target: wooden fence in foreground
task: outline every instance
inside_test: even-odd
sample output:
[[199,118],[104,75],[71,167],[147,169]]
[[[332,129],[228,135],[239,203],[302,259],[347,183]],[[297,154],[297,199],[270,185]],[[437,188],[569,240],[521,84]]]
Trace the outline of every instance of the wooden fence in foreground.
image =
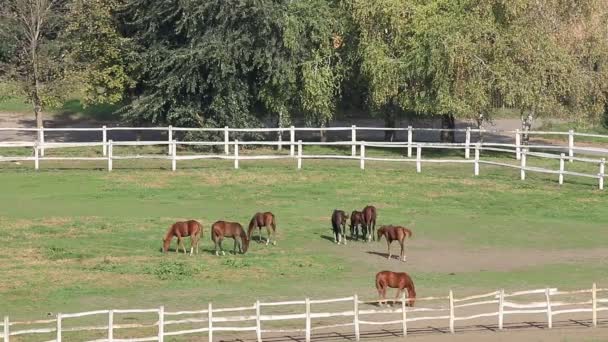
[[[66,314],[58,313],[54,319],[11,322],[8,316],[4,317],[2,337],[4,342],[9,342],[12,336],[34,335],[41,334],[54,337],[50,342],[61,342],[63,335],[75,332],[97,332],[105,337],[88,341],[93,342],[107,341],[111,342],[164,341],[164,337],[206,334],[209,341],[223,332],[254,332],[258,342],[263,341],[264,334],[275,333],[302,333],[309,342],[313,332],[320,330],[353,328],[357,342],[361,338],[360,329],[364,326],[377,326],[396,325],[401,327],[403,336],[407,336],[409,323],[424,321],[445,322],[451,333],[455,333],[458,322],[494,319],[498,329],[502,330],[506,316],[541,314],[545,315],[548,329],[552,329],[554,316],[589,314],[593,327],[598,326],[598,313],[608,311],[608,298],[598,298],[598,294],[608,292],[608,288],[597,288],[594,283],[592,288],[572,291],[562,291],[552,288],[507,293],[503,290],[460,298],[455,298],[451,290],[446,297],[434,297],[416,298],[416,307],[407,307],[405,295],[401,298],[393,301],[396,307],[380,308],[362,308],[363,305],[378,304],[379,300],[361,301],[356,294],[351,297],[321,300],[306,299],[302,300],[264,303],[259,301],[250,306],[230,308],[214,308],[210,302],[206,309],[187,311],[166,311],[163,306],[154,309],[132,310],[104,310]],[[147,324],[134,323],[126,324],[116,324],[114,319],[123,314],[152,314],[157,317],[156,322]],[[123,329],[155,329],[154,336],[131,338],[114,338],[115,332]],[[106,322],[102,325],[65,327],[67,320],[83,317],[98,317]],[[350,306],[349,310],[321,312],[313,310],[313,306],[320,306],[329,304],[341,304]],[[279,329],[265,326],[265,322],[290,322],[296,320],[303,321],[301,327],[293,329],[294,323]],[[313,325],[313,320],[339,318],[342,322],[329,325]],[[289,313],[262,313],[272,307],[290,307]],[[26,330],[15,330],[15,326],[39,326]],[[182,324],[182,330],[169,329]],[[293,314],[294,305],[300,308]],[[248,324],[238,326],[238,322]],[[225,326],[229,322],[234,326]],[[539,296],[543,299],[532,299]],[[45,325],[52,327],[39,327]]]

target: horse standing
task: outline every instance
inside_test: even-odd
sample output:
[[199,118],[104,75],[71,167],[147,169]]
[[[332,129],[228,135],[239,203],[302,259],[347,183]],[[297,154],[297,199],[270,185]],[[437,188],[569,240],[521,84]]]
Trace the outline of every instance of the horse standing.
[[375,206],[368,205],[363,209],[364,223],[364,228],[366,231],[366,237],[368,241],[375,240],[375,229],[377,214]]
[[234,239],[234,246],[233,251],[236,255],[237,245],[240,253],[244,254],[247,252],[249,244],[249,240],[247,235],[241,224],[235,222],[217,221],[211,226],[212,239],[215,245],[215,254],[218,255],[221,250],[222,255],[226,255],[222,247],[222,240],[227,237]]
[[358,240],[359,236],[359,232],[361,232],[362,236],[366,236],[365,224],[363,213],[355,210],[356,211],[352,211],[350,218],[350,225],[351,239],[354,239]]
[[[257,212],[252,218],[249,224],[248,235],[251,239],[254,228],[258,228],[258,242],[262,241],[261,233],[262,227],[266,227],[267,233],[266,245],[268,245],[273,238],[273,245],[276,245],[276,222],[274,213],[268,212],[263,213]],[[271,228],[272,230],[272,239],[271,236]]]
[[163,239],[163,251],[165,254],[168,250],[173,237],[177,237],[178,245],[176,249],[176,253],[179,252],[179,247],[181,246],[186,254],[187,253],[182,238],[190,236],[191,244],[190,255],[192,255],[195,247],[197,255],[199,252],[199,240],[203,233],[202,225],[198,221],[192,220],[187,221],[183,221],[174,223],[169,229],[165,235]]
[[414,307],[416,295],[414,284],[410,276],[406,273],[401,273],[389,271],[381,271],[376,274],[376,288],[380,297],[380,306],[383,300],[386,304],[386,291],[388,287],[393,288],[398,288],[396,298],[399,299],[404,289],[407,289],[408,297],[408,301],[406,302],[406,306]]
[[334,210],[331,220],[332,224],[332,228],[334,235],[335,243],[339,244],[343,241],[346,246],[346,240],[345,236],[346,230],[346,225],[348,217],[344,211],[340,210]]
[[382,226],[379,228],[377,233],[378,241],[380,241],[383,235],[387,241],[388,257],[387,257],[390,261],[391,257],[390,245],[394,241],[398,241],[401,247],[400,260],[404,262],[406,261],[405,248],[405,241],[406,237],[411,238],[412,234],[411,230],[407,228],[399,226],[394,226],[391,225],[387,226]]

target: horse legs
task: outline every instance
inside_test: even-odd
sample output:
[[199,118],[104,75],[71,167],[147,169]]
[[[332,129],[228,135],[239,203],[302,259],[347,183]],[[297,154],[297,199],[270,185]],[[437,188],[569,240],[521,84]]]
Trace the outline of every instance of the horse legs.
[[218,256],[219,256],[219,238],[214,237],[215,251],[215,255]]
[[404,263],[406,261],[405,248],[405,239],[404,239],[400,241],[401,249],[401,254],[400,252],[401,259]]
[[225,251],[224,251],[222,246],[223,238],[223,236],[219,241],[219,247],[222,255],[225,255]]
[[345,246],[347,244],[346,235],[346,226],[344,223],[342,226],[342,238]]
[[271,241],[271,228],[267,226],[266,225],[267,235],[266,244],[264,245],[268,246]]
[[258,227],[258,243],[261,243],[262,241],[261,227]]
[[390,260],[392,256],[390,248],[391,242],[387,237],[387,245],[388,255],[387,259]]

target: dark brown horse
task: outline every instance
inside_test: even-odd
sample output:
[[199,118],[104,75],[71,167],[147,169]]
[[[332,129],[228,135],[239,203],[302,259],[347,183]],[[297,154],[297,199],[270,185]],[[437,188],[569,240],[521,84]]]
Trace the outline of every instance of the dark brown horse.
[[224,238],[234,238],[234,247],[233,251],[236,255],[237,245],[240,253],[244,254],[247,252],[249,244],[249,239],[241,224],[235,222],[217,221],[211,226],[212,239],[215,244],[215,254],[218,255],[221,250],[222,255],[226,255],[222,247],[222,242]]
[[376,209],[374,206],[368,205],[363,210],[364,221],[366,233],[366,237],[368,241],[375,240],[375,229],[377,214]]
[[410,276],[406,273],[402,273],[387,271],[382,271],[376,274],[376,288],[381,300],[379,303],[382,305],[382,299],[386,304],[386,291],[388,287],[393,288],[398,288],[396,298],[399,299],[404,289],[407,289],[408,297],[407,306],[414,306],[416,295],[414,284]]
[[178,245],[176,249],[176,253],[179,252],[179,247],[181,246],[186,254],[187,253],[185,247],[183,243],[183,238],[190,236],[191,240],[191,244],[190,255],[192,255],[195,247],[197,255],[199,252],[199,241],[203,233],[202,225],[198,221],[192,220],[187,221],[174,223],[169,229],[163,239],[163,247],[162,249],[165,254],[168,250],[173,237],[177,237],[177,241]]
[[382,226],[379,228],[377,233],[378,241],[380,241],[383,235],[387,241],[388,257],[389,261],[391,258],[390,246],[393,241],[398,241],[401,247],[400,260],[404,262],[406,261],[405,250],[405,241],[406,237],[411,238],[412,234],[411,230],[407,228],[399,226],[394,226],[391,225],[387,226]]
[[352,211],[350,218],[350,225],[351,239],[353,239],[358,240],[360,232],[362,235],[365,239],[365,234],[364,223],[365,225],[364,217],[363,213],[355,210],[356,211]]
[[332,228],[334,235],[334,242],[339,244],[343,241],[346,246],[346,239],[345,235],[346,231],[346,224],[348,219],[348,215],[344,211],[340,210],[334,210],[331,220],[332,224]]
[[[251,239],[254,228],[258,228],[258,242],[262,242],[261,233],[262,227],[266,227],[267,233],[266,245],[268,245],[274,237],[273,245],[276,245],[276,222],[274,213],[268,212],[263,213],[257,212],[252,218],[249,225],[248,230],[248,235]],[[271,236],[271,228],[272,230],[272,239]]]

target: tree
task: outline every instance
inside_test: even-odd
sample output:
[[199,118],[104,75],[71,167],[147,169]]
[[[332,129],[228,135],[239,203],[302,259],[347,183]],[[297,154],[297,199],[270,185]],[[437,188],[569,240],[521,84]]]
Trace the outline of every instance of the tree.
[[43,126],[42,111],[44,107],[56,104],[60,95],[60,89],[66,91],[61,85],[66,73],[65,68],[66,62],[61,50],[59,37],[63,23],[63,14],[65,10],[66,2],[58,0],[4,0],[0,8],[3,22],[12,28],[9,32],[3,31],[4,38],[14,46],[16,54],[10,62],[14,71],[13,77],[19,81],[32,104],[36,119],[37,128]]
[[99,104],[104,103],[115,104],[121,102],[127,93],[136,83],[130,76],[134,62],[132,56],[133,47],[130,40],[122,36],[120,32],[121,25],[114,16],[115,12],[124,4],[125,0],[73,0],[70,9],[66,37],[70,42],[69,49],[78,70],[83,76],[82,81],[85,86],[85,92],[84,103],[89,104]]

